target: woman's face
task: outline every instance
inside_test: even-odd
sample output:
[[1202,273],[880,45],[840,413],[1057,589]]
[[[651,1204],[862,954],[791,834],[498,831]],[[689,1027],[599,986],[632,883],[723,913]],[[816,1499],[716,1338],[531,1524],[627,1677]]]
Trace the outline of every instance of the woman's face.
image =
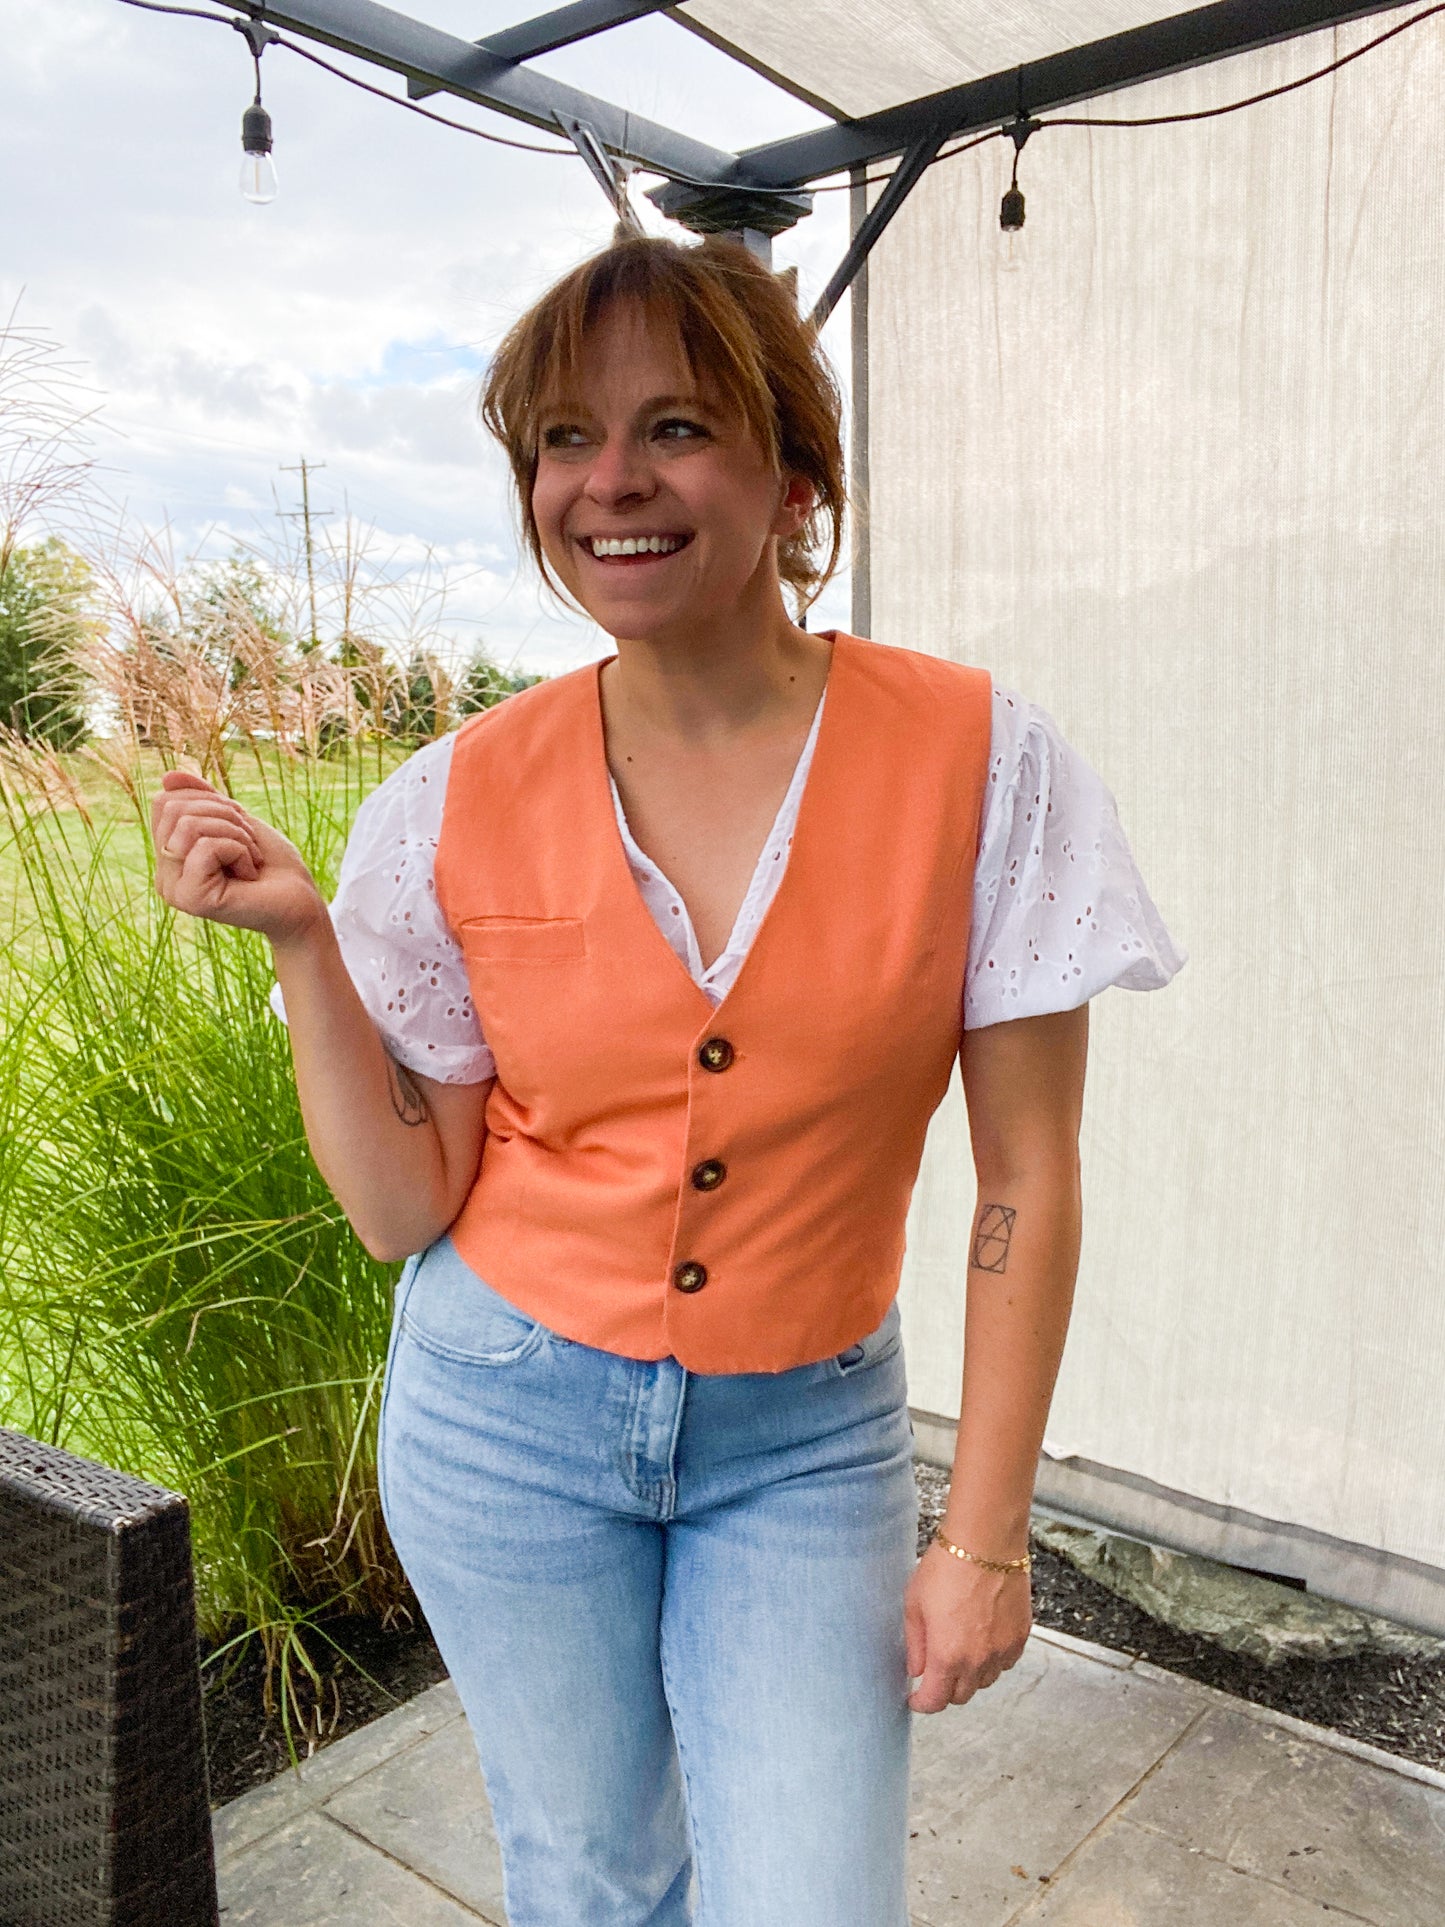
[[616,303],[591,332],[583,355],[579,392],[542,411],[532,506],[544,555],[558,580],[609,635],[636,640],[695,637],[700,624],[781,606],[775,543],[800,529],[812,502],[811,486],[801,477],[778,476],[745,424],[695,381],[679,343],[666,331],[652,327],[638,303]]

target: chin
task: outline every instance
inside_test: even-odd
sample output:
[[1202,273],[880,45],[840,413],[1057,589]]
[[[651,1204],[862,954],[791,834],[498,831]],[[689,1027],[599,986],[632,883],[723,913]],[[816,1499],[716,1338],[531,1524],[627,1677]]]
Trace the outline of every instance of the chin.
[[686,630],[696,625],[698,615],[683,608],[664,609],[619,599],[604,601],[597,599],[582,605],[593,621],[608,635],[634,641],[647,641],[662,638],[676,630]]

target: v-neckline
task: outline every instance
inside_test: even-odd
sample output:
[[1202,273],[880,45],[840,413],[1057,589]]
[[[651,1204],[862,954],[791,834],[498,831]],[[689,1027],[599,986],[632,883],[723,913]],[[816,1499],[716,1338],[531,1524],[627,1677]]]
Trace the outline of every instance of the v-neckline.
[[[766,886],[763,882],[767,859],[777,840],[779,824],[783,821],[791,803],[794,822],[801,806],[801,789],[805,789],[821,728],[821,720],[828,693],[825,680],[805,742],[758,857],[722,948],[711,962],[703,965],[696,927],[691,912],[675,883],[640,845],[633,834],[614,777],[609,768],[609,789],[630,870],[636,858],[673,893],[699,963],[699,978],[706,979],[719,963],[733,952],[745,914]],[[806,759],[808,767],[799,785],[799,773]]]
[[[729,988],[718,1004],[714,1004],[657,924],[646,904],[630,861],[619,821],[619,814],[625,822],[625,814],[607,758],[605,728],[601,691],[601,673],[608,663],[617,659],[615,654],[601,659],[595,664],[591,682],[592,701],[590,705],[593,739],[593,753],[600,764],[604,782],[613,851],[622,864],[631,901],[674,966],[682,972],[690,988],[710,1016],[720,1012],[732,994],[773,920],[779,899],[785,891],[808,809],[809,798],[816,790],[815,774],[825,741],[833,736],[828,721],[833,706],[827,703],[838,670],[843,631],[819,631],[831,641],[831,651],[827,674],[814,714],[817,733],[813,741],[813,754],[798,801],[793,838],[793,852]],[[747,889],[735,915],[727,942],[714,960],[714,965],[729,950],[741,916],[751,896],[758,865],[765,854],[796,779],[797,767],[795,762],[794,771],[754,867]],[[681,893],[652,857],[647,859],[681,900]],[[800,763],[807,745],[806,740],[798,759]],[[691,923],[691,911],[686,912]]]

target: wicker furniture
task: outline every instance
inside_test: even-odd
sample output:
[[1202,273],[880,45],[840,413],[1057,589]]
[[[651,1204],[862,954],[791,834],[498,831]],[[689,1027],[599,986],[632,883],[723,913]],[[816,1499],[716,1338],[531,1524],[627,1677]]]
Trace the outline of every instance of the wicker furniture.
[[197,1659],[187,1501],[181,1496],[0,1428],[0,1921],[7,1927],[212,1927],[218,1919]]

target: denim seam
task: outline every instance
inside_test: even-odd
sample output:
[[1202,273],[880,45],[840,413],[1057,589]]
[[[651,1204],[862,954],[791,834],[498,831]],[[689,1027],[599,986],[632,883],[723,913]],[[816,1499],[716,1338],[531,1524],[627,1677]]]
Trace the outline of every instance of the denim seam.
[[376,1457],[378,1498],[384,1517],[387,1509],[385,1470],[385,1456],[382,1449],[383,1429],[391,1389],[395,1359],[404,1322],[405,1305],[420,1262],[421,1254],[415,1254],[406,1261],[395,1288],[396,1302],[383,1373],[382,1397],[378,1408]]
[[669,1639],[665,1626],[660,1632],[658,1655],[665,1699],[668,1705],[671,1725],[686,1797],[688,1829],[694,1875],[697,1883],[697,1905],[694,1927],[705,1927],[708,1919],[707,1898],[708,1891],[704,1876],[704,1857],[701,1844],[698,1815],[694,1797],[694,1785],[688,1762],[687,1750],[678,1722],[677,1703],[670,1686]]
[[677,1499],[677,1470],[676,1459],[678,1443],[681,1435],[690,1377],[684,1366],[676,1398],[672,1431],[668,1446],[666,1484],[668,1517],[675,1516]]

